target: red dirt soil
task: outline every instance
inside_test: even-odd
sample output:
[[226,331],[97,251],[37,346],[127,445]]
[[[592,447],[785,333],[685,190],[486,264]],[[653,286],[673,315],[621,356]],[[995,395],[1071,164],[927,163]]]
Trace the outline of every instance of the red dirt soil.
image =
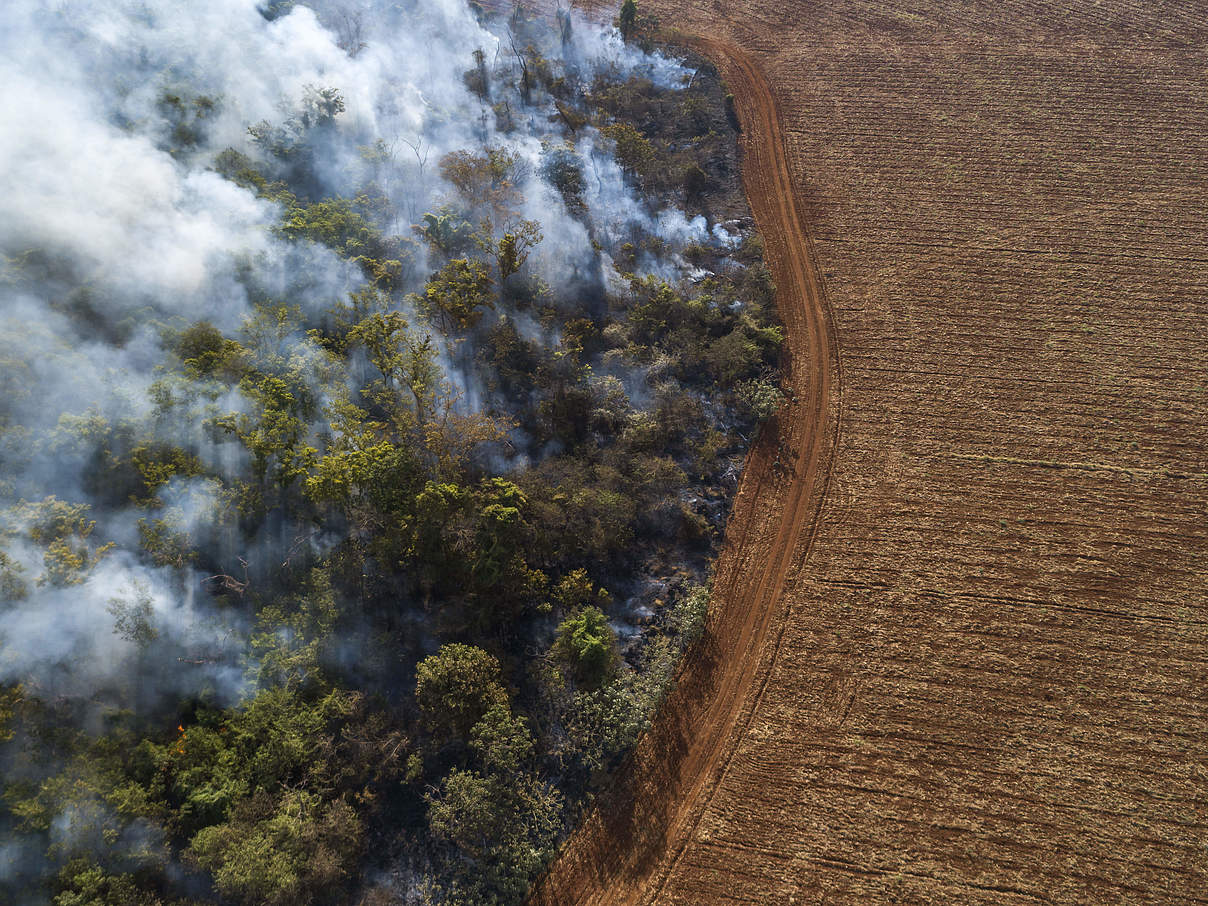
[[[570,841],[533,897],[533,903],[1208,903],[1208,451],[1208,17],[1195,2],[972,0],[644,3],[693,38],[721,66],[743,121],[744,179],[776,278],[796,398],[750,456],[719,565],[710,635],[631,762]],[[795,455],[792,474],[774,469],[778,430]]]

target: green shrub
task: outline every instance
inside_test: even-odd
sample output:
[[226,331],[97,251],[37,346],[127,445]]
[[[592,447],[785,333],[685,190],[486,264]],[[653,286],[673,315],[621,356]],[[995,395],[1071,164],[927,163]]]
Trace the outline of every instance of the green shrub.
[[618,658],[615,633],[609,625],[606,615],[596,606],[587,606],[567,618],[559,625],[553,648],[554,656],[570,668],[578,682],[588,688],[596,688],[608,679],[616,669]]
[[655,162],[656,154],[654,147],[637,129],[627,123],[617,123],[603,128],[600,133],[614,142],[617,161],[623,169],[635,176],[644,176]]
[[754,422],[760,423],[775,415],[784,400],[784,394],[774,385],[765,379],[745,381],[737,386],[735,393],[742,414]]
[[497,658],[480,648],[458,643],[442,645],[437,653],[421,661],[417,669],[416,698],[426,728],[443,743],[456,739],[467,739],[471,729],[493,706],[507,706],[507,694],[500,682],[500,667]]

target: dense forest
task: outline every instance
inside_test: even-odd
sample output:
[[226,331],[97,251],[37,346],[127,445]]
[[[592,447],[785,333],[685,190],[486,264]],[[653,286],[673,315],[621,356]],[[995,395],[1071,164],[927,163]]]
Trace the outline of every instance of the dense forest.
[[352,4],[98,0],[53,10],[26,0],[0,11],[0,70],[17,101],[0,115],[0,155],[13,182],[0,216],[0,507],[0,900],[61,906],[149,906],[153,904],[518,903],[579,814],[640,735],[673,682],[680,657],[706,630],[709,572],[748,441],[779,404],[773,289],[739,184],[735,120],[717,73],[706,61],[650,43],[651,25],[630,5],[617,31],[572,17],[491,12],[462,0]]

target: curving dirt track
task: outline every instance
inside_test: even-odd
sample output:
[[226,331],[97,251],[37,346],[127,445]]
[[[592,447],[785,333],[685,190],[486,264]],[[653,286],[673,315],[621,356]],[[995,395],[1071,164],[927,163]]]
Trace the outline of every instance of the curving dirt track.
[[727,543],[715,573],[713,612],[703,649],[687,665],[669,702],[608,795],[588,817],[530,900],[534,903],[629,903],[645,898],[675,864],[735,750],[738,728],[748,724],[768,675],[765,656],[776,649],[785,579],[808,543],[824,492],[835,439],[835,345],[820,277],[795,200],[775,99],[758,67],[740,49],[701,37],[692,42],[721,65],[743,124],[744,180],[777,287],[777,303],[786,328],[786,386],[792,397],[749,455],[727,531]]
[[799,402],[780,418],[796,456],[796,478],[773,472],[774,437],[752,452],[729,530],[709,651],[689,664],[682,684],[614,791],[570,842],[533,898],[538,904],[607,903],[1208,903],[1208,233],[1208,20],[1200,0],[687,0],[638,2],[691,35],[722,65],[744,122],[744,178],[776,272]]

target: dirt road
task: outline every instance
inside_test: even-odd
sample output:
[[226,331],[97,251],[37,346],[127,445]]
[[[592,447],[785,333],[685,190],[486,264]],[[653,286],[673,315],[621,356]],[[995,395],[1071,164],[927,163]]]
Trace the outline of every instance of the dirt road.
[[583,823],[532,898],[533,903],[649,902],[658,896],[660,881],[674,867],[735,752],[736,740],[757,707],[777,648],[785,581],[793,564],[808,555],[813,526],[826,491],[827,473],[836,441],[836,348],[822,283],[797,206],[778,111],[766,79],[748,55],[735,47],[704,38],[692,42],[718,64],[734,97],[743,128],[744,182],[777,287],[777,302],[786,330],[786,387],[792,397],[749,455],[717,568],[709,633],[701,651],[688,663],[675,692],[608,795]]

